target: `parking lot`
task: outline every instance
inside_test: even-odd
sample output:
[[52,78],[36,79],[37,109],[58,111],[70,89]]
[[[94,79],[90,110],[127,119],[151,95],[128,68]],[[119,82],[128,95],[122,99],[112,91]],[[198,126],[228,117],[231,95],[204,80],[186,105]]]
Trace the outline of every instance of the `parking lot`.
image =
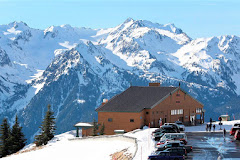
[[223,133],[221,132],[188,132],[190,133],[186,133],[186,134],[188,138],[188,144],[193,146],[193,150],[192,152],[188,154],[188,159],[201,160],[208,160],[227,159],[240,159],[240,141],[234,141],[231,135],[230,137],[228,132],[225,139],[223,137]]

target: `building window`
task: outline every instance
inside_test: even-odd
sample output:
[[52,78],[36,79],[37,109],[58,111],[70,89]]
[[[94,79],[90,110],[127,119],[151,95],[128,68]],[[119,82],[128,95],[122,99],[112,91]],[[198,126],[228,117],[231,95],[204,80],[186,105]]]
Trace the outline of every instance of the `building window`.
[[179,92],[177,95],[176,93],[176,96],[180,96]]
[[146,114],[149,114],[149,112],[146,112]]
[[151,113],[154,114],[154,111]]
[[180,103],[180,101],[176,101],[176,103]]
[[180,109],[176,110],[171,110],[171,115],[179,115],[183,114],[183,109]]
[[112,118],[108,118],[108,122],[112,122],[113,121]]
[[130,119],[130,122],[134,122],[134,119]]
[[202,108],[196,108],[196,113],[202,113]]
[[179,114],[183,114],[183,109],[179,109]]
[[158,111],[156,111],[156,114],[158,114]]

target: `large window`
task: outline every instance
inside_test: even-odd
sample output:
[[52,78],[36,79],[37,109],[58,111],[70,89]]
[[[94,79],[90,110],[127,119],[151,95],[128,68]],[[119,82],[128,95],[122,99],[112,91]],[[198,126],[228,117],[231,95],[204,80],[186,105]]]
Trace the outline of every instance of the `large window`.
[[202,108],[196,108],[196,113],[202,113]]
[[130,119],[130,122],[134,122],[134,119]]
[[113,121],[112,118],[108,118],[108,122],[112,122]]
[[171,110],[171,115],[178,115],[183,114],[183,109],[180,109],[176,110]]

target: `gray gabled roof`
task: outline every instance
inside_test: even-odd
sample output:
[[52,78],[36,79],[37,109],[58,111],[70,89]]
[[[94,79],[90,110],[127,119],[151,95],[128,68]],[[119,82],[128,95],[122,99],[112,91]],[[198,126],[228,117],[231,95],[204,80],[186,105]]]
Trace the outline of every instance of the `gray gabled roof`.
[[167,97],[178,89],[178,87],[156,87],[150,86],[146,87],[132,86],[120,94],[116,96],[111,99],[105,104],[96,109],[97,112],[140,112],[144,109],[149,109],[153,107],[157,104],[159,103]]

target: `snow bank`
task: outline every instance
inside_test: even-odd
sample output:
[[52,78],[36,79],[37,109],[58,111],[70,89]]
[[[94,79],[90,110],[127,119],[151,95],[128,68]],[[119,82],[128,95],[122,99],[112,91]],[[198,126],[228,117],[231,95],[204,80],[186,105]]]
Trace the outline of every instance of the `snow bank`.
[[[102,160],[106,160],[111,159],[110,155],[116,152],[123,151],[121,150],[126,149],[128,154],[134,154],[136,149],[135,143],[131,141],[124,140],[117,136],[110,138],[106,138],[105,136],[96,138],[91,137],[89,138],[83,138],[81,141],[81,138],[77,139],[74,136],[74,132],[70,131],[60,135],[56,136],[51,142],[41,149],[31,151],[23,153],[12,155],[8,157],[2,158],[5,160],[40,160],[47,159],[45,160],[52,159],[59,160],[74,159],[95,160],[97,159]],[[30,149],[34,147],[32,144],[27,147],[24,150]]]
[[155,147],[155,142],[152,138],[151,133],[157,128],[146,128],[148,129],[141,130],[137,130],[124,134],[125,135],[131,137],[137,138],[138,149],[137,150],[135,157],[134,156],[133,160],[143,160],[147,159],[150,154],[151,156],[151,152],[154,151]]

